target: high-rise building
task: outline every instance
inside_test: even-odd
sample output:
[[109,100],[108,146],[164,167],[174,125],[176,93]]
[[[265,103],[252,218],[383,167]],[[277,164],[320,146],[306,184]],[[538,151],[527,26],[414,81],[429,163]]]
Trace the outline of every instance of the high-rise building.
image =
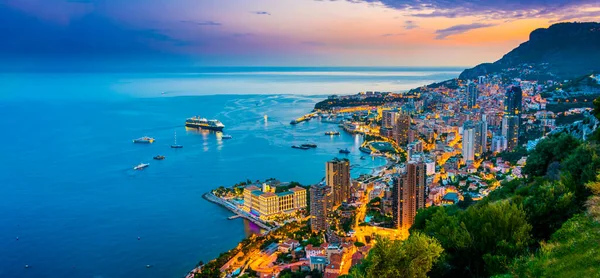
[[322,231],[327,229],[327,216],[329,200],[331,196],[331,189],[323,182],[318,184],[310,186],[310,206],[311,226],[311,231],[316,232]]
[[476,104],[479,92],[476,84],[470,81],[469,82],[466,87],[467,105],[467,109],[471,109],[476,106]]
[[336,158],[326,163],[326,185],[330,188],[332,195],[331,206],[337,206],[346,201],[350,198],[350,163],[348,159],[340,159]]
[[496,153],[499,152],[506,150],[507,146],[507,140],[505,136],[494,136],[492,139],[491,151]]
[[396,108],[391,110],[386,110],[382,111],[382,127],[391,129],[392,128],[393,128],[396,122],[399,112]]
[[512,86],[507,89],[504,99],[504,115],[520,115],[522,111],[522,91],[520,86]]
[[481,120],[481,142],[480,146],[481,150],[481,153],[484,153],[488,151],[487,136],[488,132],[488,128],[487,115],[483,114],[482,113]]
[[486,77],[484,76],[478,76],[478,84],[481,84],[485,83],[486,79]]
[[512,86],[507,89],[504,100],[504,114],[502,124],[502,135],[506,137],[507,143],[507,149],[511,150],[515,149],[518,145],[518,137],[519,133],[520,117],[522,110],[522,89],[518,86]]
[[407,163],[406,172],[394,178],[394,187],[392,193],[392,199],[393,219],[395,227],[401,229],[408,229],[414,222],[417,210],[425,207],[426,168],[425,163],[412,161]]
[[402,113],[397,116],[396,125],[395,123],[393,130],[394,139],[398,145],[405,145],[408,143],[409,131],[410,127],[411,119],[410,115],[403,113]]
[[466,121],[463,125],[463,131],[462,152],[463,158],[465,162],[474,160],[475,156],[481,156],[487,149],[487,122],[485,121],[485,117],[484,115],[482,121]]
[[470,121],[466,121],[463,126],[462,147],[462,153],[463,159],[465,163],[468,161],[473,161],[475,156],[475,146],[477,142],[477,138],[476,133],[477,128],[475,124]]
[[502,122],[502,135],[506,138],[507,144],[506,150],[514,150],[518,145],[519,123],[520,121],[519,116],[513,115],[504,115]]

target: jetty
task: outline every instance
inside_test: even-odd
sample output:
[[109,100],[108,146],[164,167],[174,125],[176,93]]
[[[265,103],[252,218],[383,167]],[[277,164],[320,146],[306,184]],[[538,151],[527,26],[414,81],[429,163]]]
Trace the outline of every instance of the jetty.
[[211,191],[202,195],[203,198],[210,202],[220,205],[236,214],[238,219],[240,217],[246,219],[251,222],[266,230],[265,234],[269,232],[275,228],[268,226],[262,221],[256,217],[247,213],[239,208],[235,205],[214,195]]
[[290,123],[291,125],[295,125],[305,121],[308,121],[313,118],[317,116],[317,114],[315,113],[310,113],[291,121]]

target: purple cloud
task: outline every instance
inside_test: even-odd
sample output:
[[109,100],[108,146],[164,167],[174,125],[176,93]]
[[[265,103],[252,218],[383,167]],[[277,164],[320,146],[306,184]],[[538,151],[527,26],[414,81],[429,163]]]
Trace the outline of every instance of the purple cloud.
[[414,29],[420,27],[416,24],[417,23],[411,20],[408,20],[406,21],[405,22],[404,28],[408,30]]
[[398,36],[405,35],[405,33],[386,33],[388,34],[383,34],[380,36],[385,37],[389,37]]
[[463,16],[479,16],[487,18],[501,19],[530,17],[564,16],[577,13],[576,8],[587,5],[597,5],[599,0],[530,0],[526,1],[520,0],[487,1],[475,0],[347,0],[345,1],[356,3],[379,3],[390,8],[413,12],[412,16],[421,17],[442,17],[453,18]]
[[555,21],[567,21],[575,19],[594,19],[598,20],[600,17],[600,10],[595,10],[597,11],[588,11],[573,13],[566,15],[565,15],[557,20]]
[[477,23],[474,23],[470,24],[465,24],[452,26],[448,28],[437,30],[436,31],[436,39],[445,39],[450,36],[465,33],[471,30],[482,28],[484,28],[494,26],[494,24]]
[[257,15],[271,15],[269,12],[265,11],[253,11],[255,12],[251,12]]
[[222,24],[218,22],[212,21],[199,21],[183,20],[182,23],[186,23],[201,26],[221,26]]

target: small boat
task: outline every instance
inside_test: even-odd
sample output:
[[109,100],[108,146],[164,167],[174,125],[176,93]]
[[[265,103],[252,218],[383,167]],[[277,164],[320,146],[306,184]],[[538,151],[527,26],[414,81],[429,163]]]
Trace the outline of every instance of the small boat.
[[293,145],[292,148],[306,150],[310,149],[310,147],[303,146]]
[[316,148],[317,146],[316,144],[308,143],[304,143],[306,144],[302,144],[301,147]]
[[172,146],[171,144],[171,148],[177,149],[182,148],[184,147],[182,145],[178,145],[176,141],[176,133],[175,131],[174,138],[174,143]]
[[159,155],[155,156],[152,158],[155,160],[164,160],[165,158],[165,156]]
[[222,135],[222,139],[232,139],[232,136],[230,135]]
[[134,167],[133,169],[136,170],[141,170],[148,167],[150,165],[147,163],[140,163],[140,164]]
[[156,140],[155,139],[147,136],[143,136],[145,137],[138,138],[133,140],[133,144],[134,143],[151,144],[152,143]]
[[338,131],[328,131],[324,133],[326,134],[324,135],[340,135],[340,132]]
[[341,149],[340,148],[339,153],[344,154],[349,154],[350,152],[347,148],[345,149]]

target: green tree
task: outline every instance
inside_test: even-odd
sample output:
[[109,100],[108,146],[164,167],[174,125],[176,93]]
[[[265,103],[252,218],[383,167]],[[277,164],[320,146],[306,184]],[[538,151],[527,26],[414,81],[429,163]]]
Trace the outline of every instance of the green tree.
[[466,209],[467,208],[473,204],[474,204],[474,201],[470,195],[471,194],[464,194],[464,200],[459,201],[457,205],[458,207],[462,209]]
[[540,239],[548,239],[553,232],[560,228],[562,224],[566,221],[573,215],[579,211],[577,204],[574,199],[574,194],[567,189],[561,182],[546,182],[539,186],[535,186],[531,191],[529,196],[524,199],[523,206],[527,214],[527,217],[532,226],[532,233],[535,238]]
[[426,208],[420,209],[418,210],[413,224],[410,228],[410,232],[420,231],[424,231],[426,223],[427,220],[431,219],[434,214],[439,210],[444,208],[441,206],[432,206]]
[[414,233],[406,241],[395,241],[382,237],[377,238],[377,242],[369,254],[366,260],[366,277],[372,278],[391,277],[427,277],[427,274],[440,256],[443,250],[439,242],[435,239],[419,233]]
[[565,160],[562,164],[562,170],[566,178],[571,179],[566,185],[570,186],[570,190],[575,193],[575,197],[579,203],[583,203],[591,193],[585,184],[591,181],[596,181],[597,172],[600,168],[600,157],[596,146],[585,143],[576,148]]
[[551,136],[541,141],[537,144],[535,149],[528,157],[527,162],[523,170],[525,174],[536,176],[544,176],[550,164],[556,161],[561,162],[570,155],[572,151],[576,149],[581,143],[580,141],[572,136],[565,133],[561,133],[563,134]]
[[472,206],[463,213],[459,219],[463,222],[471,237],[473,245],[469,248],[473,258],[473,263],[470,269],[474,272],[475,276],[498,274],[504,272],[507,266],[515,257],[524,253],[531,242],[530,232],[532,227],[527,221],[525,211],[520,207],[515,204],[508,201],[501,201],[479,206]]

